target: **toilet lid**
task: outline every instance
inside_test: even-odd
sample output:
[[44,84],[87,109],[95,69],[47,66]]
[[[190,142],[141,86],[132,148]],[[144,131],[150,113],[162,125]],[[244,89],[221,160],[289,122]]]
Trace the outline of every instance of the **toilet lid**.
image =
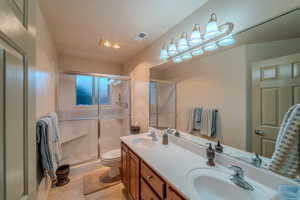
[[117,159],[121,157],[121,150],[119,149],[114,149],[116,150],[112,150],[103,154],[102,157],[103,160],[112,160]]

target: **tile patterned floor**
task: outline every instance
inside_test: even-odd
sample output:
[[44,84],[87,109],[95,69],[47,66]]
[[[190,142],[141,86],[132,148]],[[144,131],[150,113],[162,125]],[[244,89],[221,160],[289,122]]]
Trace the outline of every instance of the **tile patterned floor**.
[[103,190],[91,194],[86,196],[83,193],[83,178],[84,174],[77,174],[79,175],[74,175],[69,178],[71,179],[70,183],[65,186],[60,187],[52,188],[49,193],[48,200],[129,200],[129,199],[126,193],[122,184],[119,184]]

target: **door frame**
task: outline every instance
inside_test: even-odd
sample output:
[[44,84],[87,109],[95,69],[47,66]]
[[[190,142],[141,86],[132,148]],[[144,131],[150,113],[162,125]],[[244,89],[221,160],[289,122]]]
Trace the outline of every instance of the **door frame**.
[[[37,180],[36,175],[36,131],[35,126],[36,120],[35,105],[35,67],[36,61],[35,48],[36,50],[35,41],[35,20],[36,0],[24,1],[24,15],[22,20],[16,13],[14,8],[13,8],[10,0],[5,0],[0,2],[0,19],[2,23],[0,25],[0,44],[3,49],[10,52],[16,51],[23,57],[24,75],[24,135],[24,192],[24,196],[21,198],[30,199],[35,199],[36,197]],[[5,121],[4,105],[5,107],[5,85],[1,84],[0,89],[0,112],[1,110],[0,119],[0,142],[1,146],[0,157],[0,199],[6,199],[6,172],[5,131],[4,123]],[[0,73],[0,81],[4,84],[5,76],[4,61],[0,65],[1,68]],[[2,60],[6,59],[2,56]]]

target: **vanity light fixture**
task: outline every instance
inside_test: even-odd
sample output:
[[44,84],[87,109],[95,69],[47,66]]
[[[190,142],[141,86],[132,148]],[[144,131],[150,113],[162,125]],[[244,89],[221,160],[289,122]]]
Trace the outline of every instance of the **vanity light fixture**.
[[179,52],[177,52],[176,42],[175,44],[175,39],[173,39],[169,45],[168,48],[168,54],[170,57],[175,55]]
[[200,48],[198,49],[196,49],[192,51],[192,55],[195,56],[201,55],[205,52]]
[[228,37],[223,39],[218,42],[218,45],[223,46],[221,47],[233,45],[235,43],[235,39],[231,36]]
[[206,33],[204,37],[206,38],[204,39],[208,39],[211,38],[215,36],[219,33],[219,30],[217,22],[217,17],[215,13],[214,12],[211,16],[209,21],[207,25],[206,26]]
[[189,49],[188,41],[187,40],[187,33],[185,32],[183,32],[180,37],[177,44],[177,48],[179,52],[182,52],[188,49]]
[[209,44],[203,48],[205,51],[213,51],[217,49],[218,47],[216,43],[211,43]]
[[190,52],[188,52],[186,53],[181,56],[182,60],[187,60],[192,58],[192,56]]
[[232,36],[232,32],[234,27],[233,23],[228,22],[219,26],[217,22],[217,17],[214,12],[210,17],[209,21],[206,26],[205,33],[201,33],[199,24],[194,24],[191,34],[188,40],[187,36],[187,32],[183,32],[178,39],[179,40],[172,39],[170,44],[166,47],[165,45],[161,50],[160,55],[160,60],[166,60],[176,62],[176,63],[181,62],[184,60],[192,58],[192,57],[204,54],[204,51],[213,51],[221,47],[229,46],[234,44],[236,39]]
[[175,63],[179,63],[183,61],[181,57],[180,56],[176,56],[178,57],[173,58],[173,62]]
[[163,60],[167,60],[169,58],[168,51],[166,47],[166,46],[165,44],[161,50],[160,55],[160,59]]
[[191,46],[195,46],[200,44],[202,41],[200,29],[200,26],[198,24],[194,24],[194,25],[191,35],[189,43]]

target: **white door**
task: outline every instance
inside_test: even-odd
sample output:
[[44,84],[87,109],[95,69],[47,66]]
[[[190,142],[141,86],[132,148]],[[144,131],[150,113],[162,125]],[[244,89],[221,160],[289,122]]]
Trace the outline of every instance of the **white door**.
[[0,3],[0,200],[13,200],[34,199],[36,188],[36,178],[35,174],[36,170],[36,144],[35,140],[36,136],[35,129],[35,79],[35,75],[33,69],[35,62],[35,40],[32,30],[34,30],[34,20],[35,1],[23,0],[2,0]]
[[300,103],[300,53],[288,56],[282,57],[262,61],[254,65],[252,72],[252,118],[253,126],[252,124],[253,151],[258,153],[263,156],[267,157],[271,157],[274,151],[277,135],[284,115],[292,105]]

